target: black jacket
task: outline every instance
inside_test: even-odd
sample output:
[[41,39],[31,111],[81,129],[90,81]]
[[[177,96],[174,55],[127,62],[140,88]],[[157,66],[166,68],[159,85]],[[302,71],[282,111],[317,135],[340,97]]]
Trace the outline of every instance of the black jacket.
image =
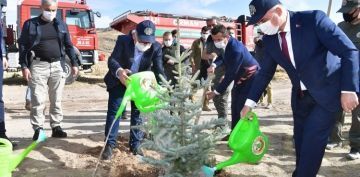
[[[27,20],[24,24],[22,30],[21,35],[18,41],[19,45],[19,63],[22,69],[25,68],[29,68],[31,64],[31,51],[33,47],[40,43],[41,35],[41,29],[39,26],[41,16]],[[57,20],[55,17],[54,23],[56,30],[58,33],[58,38],[61,48],[60,46],[61,53],[62,63],[65,63],[65,54],[67,54],[70,60],[72,66],[78,66],[78,61],[70,36],[67,25],[61,20]]]

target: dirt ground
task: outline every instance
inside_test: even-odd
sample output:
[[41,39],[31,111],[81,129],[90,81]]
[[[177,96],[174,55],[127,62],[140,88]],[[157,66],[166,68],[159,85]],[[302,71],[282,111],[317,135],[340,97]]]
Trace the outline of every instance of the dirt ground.
[[[95,76],[88,77],[85,73],[76,83],[66,86],[63,96],[63,109],[64,115],[63,126],[69,137],[65,139],[58,139],[50,138],[28,156],[13,174],[14,177],[32,176],[41,177],[86,177],[91,176],[94,170],[100,150],[103,145],[105,120],[108,96],[101,77]],[[256,165],[239,164],[225,169],[225,173],[218,176],[228,176],[232,177],[249,176],[263,177],[274,176],[279,177],[290,176],[294,168],[294,151],[292,145],[292,119],[290,107],[290,82],[281,76],[273,82],[274,98],[274,107],[270,109],[258,108],[254,110],[260,117],[262,131],[269,136],[271,145],[269,151],[260,164]],[[19,144],[14,153],[18,153],[30,144],[33,133],[29,119],[29,112],[24,109],[24,101],[26,86],[13,83],[20,83],[15,79],[7,79],[4,88],[4,98],[6,109],[6,122],[9,136]],[[115,158],[110,161],[101,162],[97,176],[124,177],[155,177],[158,173],[154,168],[143,163],[136,157],[130,154],[128,150],[128,142],[129,120],[123,120],[120,125],[119,147],[115,150]],[[319,175],[329,177],[353,177],[360,176],[360,161],[346,161],[345,156],[350,147],[346,144],[343,148],[327,151]],[[215,156],[218,161],[225,160],[231,156],[231,152],[228,148],[226,143],[222,142],[218,144]],[[216,118],[216,111],[203,112],[202,119]],[[47,117],[45,128],[47,135],[51,137],[51,131]],[[348,134],[350,120],[348,116],[344,135]],[[106,62],[99,65],[106,66]]]
[[[94,65],[92,74],[81,73],[81,77],[74,84],[66,86],[63,95],[63,111],[64,115],[63,126],[69,137],[65,139],[50,138],[30,154],[19,166],[13,174],[14,177],[89,177],[93,174],[101,148],[103,147],[104,133],[108,96],[102,79],[107,69],[106,61]],[[292,144],[292,118],[290,106],[290,90],[291,84],[283,73],[279,71],[273,84],[273,109],[256,108],[255,112],[259,115],[262,131],[270,138],[270,148],[260,164],[256,165],[239,164],[227,168],[218,177],[240,177],[244,176],[265,177],[280,177],[291,176],[295,163],[294,150]],[[6,110],[6,125],[8,135],[19,144],[15,149],[15,153],[19,153],[31,143],[33,132],[29,119],[29,112],[24,109],[26,88],[25,83],[17,74],[7,73],[3,92]],[[159,172],[129,153],[128,142],[129,120],[123,120],[120,124],[120,136],[113,160],[101,162],[97,175],[103,177],[157,177]],[[327,177],[360,177],[360,161],[346,161],[345,156],[349,151],[348,141],[344,147],[326,152],[319,175]],[[114,46],[118,32],[107,29],[98,32],[100,51],[108,57]],[[214,155],[219,162],[225,160],[231,156],[231,152],[225,142],[220,142]],[[217,118],[216,112],[211,102],[212,112],[203,112],[201,119]],[[45,127],[46,135],[51,137],[51,130],[49,124],[48,109],[46,109],[47,117]],[[345,135],[348,135],[351,120],[348,115],[346,120]]]

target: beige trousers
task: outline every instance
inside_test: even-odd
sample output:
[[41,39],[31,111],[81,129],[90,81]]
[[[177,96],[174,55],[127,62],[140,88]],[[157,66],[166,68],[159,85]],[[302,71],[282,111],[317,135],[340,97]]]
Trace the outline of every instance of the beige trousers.
[[52,129],[57,126],[61,126],[61,122],[63,119],[62,107],[61,102],[62,98],[62,94],[65,83],[65,74],[61,65],[60,61],[51,63],[37,60],[33,60],[30,70],[31,72],[31,79],[29,84],[31,92],[31,107],[30,120],[34,130],[40,127],[43,128],[45,120],[44,110],[47,96],[49,97],[50,105],[49,111],[50,117],[50,125]]

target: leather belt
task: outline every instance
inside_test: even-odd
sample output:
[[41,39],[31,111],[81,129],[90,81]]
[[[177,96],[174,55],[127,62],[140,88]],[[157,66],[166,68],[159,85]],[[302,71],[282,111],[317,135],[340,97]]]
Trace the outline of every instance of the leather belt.
[[60,58],[54,58],[46,59],[38,57],[34,57],[34,60],[37,60],[46,62],[50,63],[60,61]]

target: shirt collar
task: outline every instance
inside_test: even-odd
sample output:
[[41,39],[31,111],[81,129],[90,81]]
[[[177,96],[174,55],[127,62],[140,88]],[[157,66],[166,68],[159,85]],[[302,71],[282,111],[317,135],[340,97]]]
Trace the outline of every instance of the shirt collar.
[[290,14],[288,10],[287,12],[287,18],[286,23],[284,29],[283,33],[284,32],[291,32],[290,21]]
[[138,47],[135,47],[135,55],[140,55],[144,53],[136,48]]

